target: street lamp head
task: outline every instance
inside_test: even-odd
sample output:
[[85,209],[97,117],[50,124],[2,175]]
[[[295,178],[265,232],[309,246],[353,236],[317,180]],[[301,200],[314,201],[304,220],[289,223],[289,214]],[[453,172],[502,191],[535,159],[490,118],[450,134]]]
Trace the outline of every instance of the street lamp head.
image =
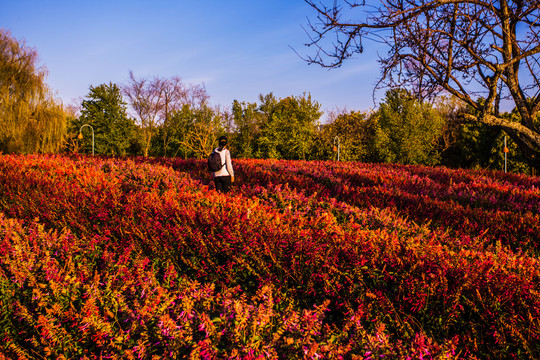
[[81,140],[82,138],[83,140],[83,136],[81,132],[79,133],[77,138]]

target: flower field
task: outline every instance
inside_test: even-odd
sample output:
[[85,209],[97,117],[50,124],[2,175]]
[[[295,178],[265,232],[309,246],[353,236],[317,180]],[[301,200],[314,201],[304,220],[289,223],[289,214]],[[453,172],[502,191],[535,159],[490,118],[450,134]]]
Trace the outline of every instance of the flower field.
[[234,160],[236,184],[227,196],[214,191],[204,161],[168,159],[112,159],[74,156],[0,155],[0,359],[383,359],[540,359],[540,179],[521,175],[413,166],[350,163],[259,160]]

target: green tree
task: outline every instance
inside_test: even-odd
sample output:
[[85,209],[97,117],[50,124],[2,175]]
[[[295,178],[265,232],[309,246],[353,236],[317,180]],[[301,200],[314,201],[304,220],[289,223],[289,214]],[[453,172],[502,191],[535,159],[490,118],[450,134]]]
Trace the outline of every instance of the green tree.
[[[439,109],[442,115],[447,117],[447,127],[445,134],[447,145],[442,153],[441,164],[449,167],[458,168],[478,168],[498,170],[504,170],[504,139],[506,134],[501,128],[478,123],[469,123],[455,122],[454,119],[455,110],[449,108],[444,104]],[[530,171],[531,167],[527,159],[522,152],[521,148],[511,139],[513,138],[507,136],[508,159],[507,164],[507,170],[511,172],[517,172],[526,173]],[[511,112],[497,115],[511,121],[519,121],[519,113],[515,109]],[[468,111],[474,111],[470,108]]]
[[8,30],[0,29],[0,151],[10,153],[59,152],[67,131],[67,118],[62,105],[55,101],[49,88],[45,83],[46,69],[38,65],[38,56],[37,51],[26,46],[24,42],[20,42],[13,38]]
[[[136,127],[132,119],[127,116],[127,111],[126,104],[123,100],[121,90],[116,84],[111,82],[108,84],[102,84],[96,87],[90,86],[90,90],[82,104],[81,114],[74,126],[79,128],[85,124],[89,124],[94,129],[95,143],[95,154],[119,155],[125,156],[135,140]],[[87,152],[91,151],[91,133],[83,138],[84,147]]]
[[277,101],[271,92],[264,97],[260,96],[261,103],[260,110],[264,116],[264,120],[261,126],[261,135],[258,140],[257,157],[264,157],[282,159],[303,159],[308,160],[312,159],[311,152],[312,146],[317,134],[317,130],[322,113],[320,110],[320,104],[312,100],[311,95],[306,95],[295,97],[291,96]]
[[261,126],[265,118],[266,118],[263,113],[259,111],[258,105],[255,103],[240,102],[234,99],[232,107],[232,113],[234,124],[233,141],[230,142],[236,147],[237,151],[236,156],[246,158],[253,158],[255,155],[261,130]]
[[260,104],[258,110],[262,117],[261,122],[260,131],[255,148],[255,158],[271,158],[276,159],[281,158],[281,154],[277,150],[279,139],[278,128],[272,120],[272,114],[279,101],[272,92],[264,96],[260,93],[259,98]]
[[[178,124],[174,122],[173,117],[187,105],[191,112],[205,112],[208,107],[207,101],[209,97],[204,86],[188,84],[184,84],[179,77],[166,78],[154,77],[150,79],[146,78],[137,79],[130,71],[130,80],[123,88],[123,92],[127,96],[131,109],[135,112],[140,132],[144,155],[147,156],[151,153],[155,155],[167,156],[174,146],[169,143],[177,142],[173,134],[177,129]],[[161,146],[157,146],[156,135],[160,138]]]
[[208,100],[209,97],[204,86],[200,85],[186,84],[178,77],[170,78],[158,78],[154,79],[154,86],[160,90],[159,95],[162,106],[158,115],[159,123],[159,137],[162,141],[162,145],[161,149],[155,149],[154,153],[164,156],[168,156],[171,148],[168,144],[172,141],[179,135],[177,124],[173,119],[174,115],[182,109],[186,108],[195,113],[203,113],[209,111]]
[[168,144],[169,148],[168,152],[174,157],[179,156],[185,158],[205,158],[211,151],[216,143],[219,136],[225,132],[224,122],[225,120],[224,114],[217,108],[211,107],[205,103],[198,106],[195,104],[186,104],[181,108],[173,113],[169,120],[168,130],[170,139]]
[[438,143],[445,124],[443,117],[430,104],[418,101],[406,91],[401,89],[395,89],[387,92],[384,100],[374,118],[376,122],[374,142],[374,157],[380,161],[393,163],[412,164],[437,165],[440,161],[440,153]]
[[339,151],[339,159],[345,161],[372,161],[371,155],[375,130],[373,122],[369,113],[365,112],[352,111],[336,114],[332,114],[328,123],[323,126],[320,135],[321,140],[320,143],[313,152],[317,154],[317,158],[331,160],[336,160]]

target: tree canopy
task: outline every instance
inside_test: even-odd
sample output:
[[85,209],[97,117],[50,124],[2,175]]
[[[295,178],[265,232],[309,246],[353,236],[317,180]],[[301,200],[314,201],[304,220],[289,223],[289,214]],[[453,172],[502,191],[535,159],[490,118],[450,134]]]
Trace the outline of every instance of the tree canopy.
[[46,69],[39,65],[37,51],[27,46],[24,42],[16,40],[7,30],[0,29],[0,151],[11,153],[55,152],[60,149],[66,130],[67,119],[62,106],[53,99],[50,89],[45,83]]
[[300,96],[291,96],[281,99],[276,98],[272,93],[265,95],[259,94],[260,104],[234,101],[232,114],[236,127],[234,135],[241,149],[240,154],[249,157],[283,159],[299,159],[308,160],[312,159],[311,151],[321,115],[320,104],[312,100],[311,95],[307,94]]
[[380,159],[372,157],[374,153],[375,125],[373,114],[366,112],[350,111],[342,110],[335,113],[329,113],[329,122],[322,126],[316,149],[319,158],[337,160],[339,154],[339,159],[343,161],[360,161],[364,162],[373,161],[377,161]]
[[[95,154],[122,155],[126,155],[129,148],[136,129],[133,120],[128,117],[126,104],[123,100],[121,90],[117,85],[113,83],[108,84],[102,84],[96,87],[90,86],[90,90],[84,101],[83,99],[81,114],[78,120],[74,122],[74,126],[78,128],[72,130],[79,131],[81,126],[88,124],[95,130]],[[84,142],[87,149],[91,146],[90,140]]]
[[132,72],[130,72],[130,78],[128,83],[122,88],[129,101],[130,106],[134,110],[141,130],[143,149],[144,155],[148,156],[152,142],[152,138],[160,131],[162,139],[162,149],[163,155],[166,155],[170,140],[170,133],[174,130],[175,124],[171,124],[172,118],[176,112],[181,111],[184,106],[187,105],[193,108],[202,108],[207,106],[208,95],[204,86],[185,84],[179,77],[165,78],[158,77],[150,78],[136,78]]
[[[536,167],[540,167],[540,138],[538,117],[540,109],[540,1],[511,1],[505,0],[497,2],[478,0],[429,1],[421,0],[382,0],[375,6],[373,2],[344,0],[334,1],[328,6],[319,1],[305,0],[316,12],[317,21],[310,21],[311,40],[309,44],[315,47],[315,52],[307,57],[307,61],[329,67],[338,67],[352,56],[363,52],[366,39],[373,39],[388,44],[388,53],[380,58],[382,70],[381,84],[404,87],[421,98],[428,98],[444,91],[453,95],[475,110],[474,114],[463,111],[459,117],[463,120],[478,122],[504,129]],[[500,103],[505,100],[514,104],[519,114],[519,119],[510,119],[500,116]]]
[[442,135],[444,120],[438,112],[428,103],[420,102],[406,91],[401,89],[396,89],[387,92],[386,97],[375,116],[378,125],[374,136],[375,148],[378,152],[378,157],[381,161],[393,163],[411,164],[436,165],[440,163],[440,154],[438,150],[438,141]]

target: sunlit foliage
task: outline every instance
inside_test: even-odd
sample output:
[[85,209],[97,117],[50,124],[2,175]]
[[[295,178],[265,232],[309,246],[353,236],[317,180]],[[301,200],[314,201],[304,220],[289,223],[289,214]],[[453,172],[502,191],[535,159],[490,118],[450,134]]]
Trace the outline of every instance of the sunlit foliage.
[[46,153],[57,152],[61,147],[66,131],[66,115],[61,104],[54,99],[51,91],[45,83],[46,69],[38,64],[38,53],[24,43],[13,38],[8,30],[0,29],[0,151],[7,153]]

